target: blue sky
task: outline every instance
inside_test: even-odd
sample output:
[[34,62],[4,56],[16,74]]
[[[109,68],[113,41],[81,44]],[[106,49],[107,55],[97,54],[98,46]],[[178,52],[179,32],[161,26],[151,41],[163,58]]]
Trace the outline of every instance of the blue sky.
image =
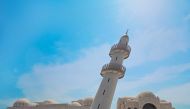
[[108,55],[110,47],[119,40],[120,36],[122,35],[129,29],[130,44],[132,49],[131,56],[124,63],[127,69],[125,77],[119,81],[114,98],[112,109],[114,109],[117,98],[124,96],[134,96],[143,91],[151,91],[162,98],[171,101],[176,108],[181,109],[190,108],[190,100],[189,96],[190,88],[190,9],[190,1],[186,0],[112,0],[104,0],[88,1],[82,0],[78,1],[64,0],[27,0],[1,0],[0,3],[0,90],[0,108],[4,108],[13,103],[17,98],[27,98],[33,101],[42,101],[46,99],[53,99],[59,102],[66,102],[90,96],[94,96],[102,78],[99,74],[102,66],[110,60]]

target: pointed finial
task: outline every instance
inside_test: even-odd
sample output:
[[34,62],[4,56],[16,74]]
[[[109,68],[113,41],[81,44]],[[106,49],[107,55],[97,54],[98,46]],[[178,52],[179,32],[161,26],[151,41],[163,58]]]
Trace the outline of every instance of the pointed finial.
[[129,30],[128,28],[125,34],[127,35],[128,34],[128,30]]

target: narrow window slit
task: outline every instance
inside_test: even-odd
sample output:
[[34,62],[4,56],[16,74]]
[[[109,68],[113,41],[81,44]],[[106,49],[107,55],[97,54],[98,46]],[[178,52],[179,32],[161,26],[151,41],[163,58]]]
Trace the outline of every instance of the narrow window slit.
[[97,109],[99,109],[100,105],[101,104],[99,104]]
[[108,83],[110,80],[110,78],[108,78]]
[[103,96],[105,93],[105,89],[103,92]]

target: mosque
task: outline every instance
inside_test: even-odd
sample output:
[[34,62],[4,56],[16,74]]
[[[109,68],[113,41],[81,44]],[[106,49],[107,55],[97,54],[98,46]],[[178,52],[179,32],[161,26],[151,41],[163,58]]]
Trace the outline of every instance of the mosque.
[[[100,73],[103,78],[98,90],[94,98],[88,98],[77,100],[67,104],[59,103],[56,102],[52,100],[46,100],[42,102],[32,102],[27,99],[20,99],[16,101],[13,105],[13,106],[6,108],[9,109],[110,109],[112,101],[118,80],[124,77],[126,68],[122,65],[123,61],[128,58],[131,51],[131,49],[129,45],[128,44],[129,38],[127,34],[126,34],[122,36],[117,44],[113,45],[111,49],[109,54],[111,58],[110,62],[102,67],[101,73]],[[138,95],[139,96],[133,97],[124,97],[118,98],[117,103],[117,109],[174,109],[172,106],[171,102],[164,100],[160,99],[159,97],[155,95],[151,92],[143,92]]]

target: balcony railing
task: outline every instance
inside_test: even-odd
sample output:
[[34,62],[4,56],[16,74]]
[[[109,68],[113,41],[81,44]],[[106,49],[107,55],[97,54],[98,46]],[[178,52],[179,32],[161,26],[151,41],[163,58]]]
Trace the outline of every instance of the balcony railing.
[[124,58],[128,58],[128,57],[130,53],[131,49],[129,45],[121,44],[114,44],[111,49],[109,55],[111,56],[115,53],[121,51],[122,51],[123,54],[124,52]]
[[128,52],[132,51],[131,50],[130,46],[123,44],[114,44],[111,49],[111,51],[114,50],[118,49],[127,51]]
[[102,67],[101,74],[102,75],[104,75],[109,72],[116,73],[118,73],[121,77],[124,76],[124,73],[126,69],[124,66],[116,63],[108,63],[110,64],[106,64]]

